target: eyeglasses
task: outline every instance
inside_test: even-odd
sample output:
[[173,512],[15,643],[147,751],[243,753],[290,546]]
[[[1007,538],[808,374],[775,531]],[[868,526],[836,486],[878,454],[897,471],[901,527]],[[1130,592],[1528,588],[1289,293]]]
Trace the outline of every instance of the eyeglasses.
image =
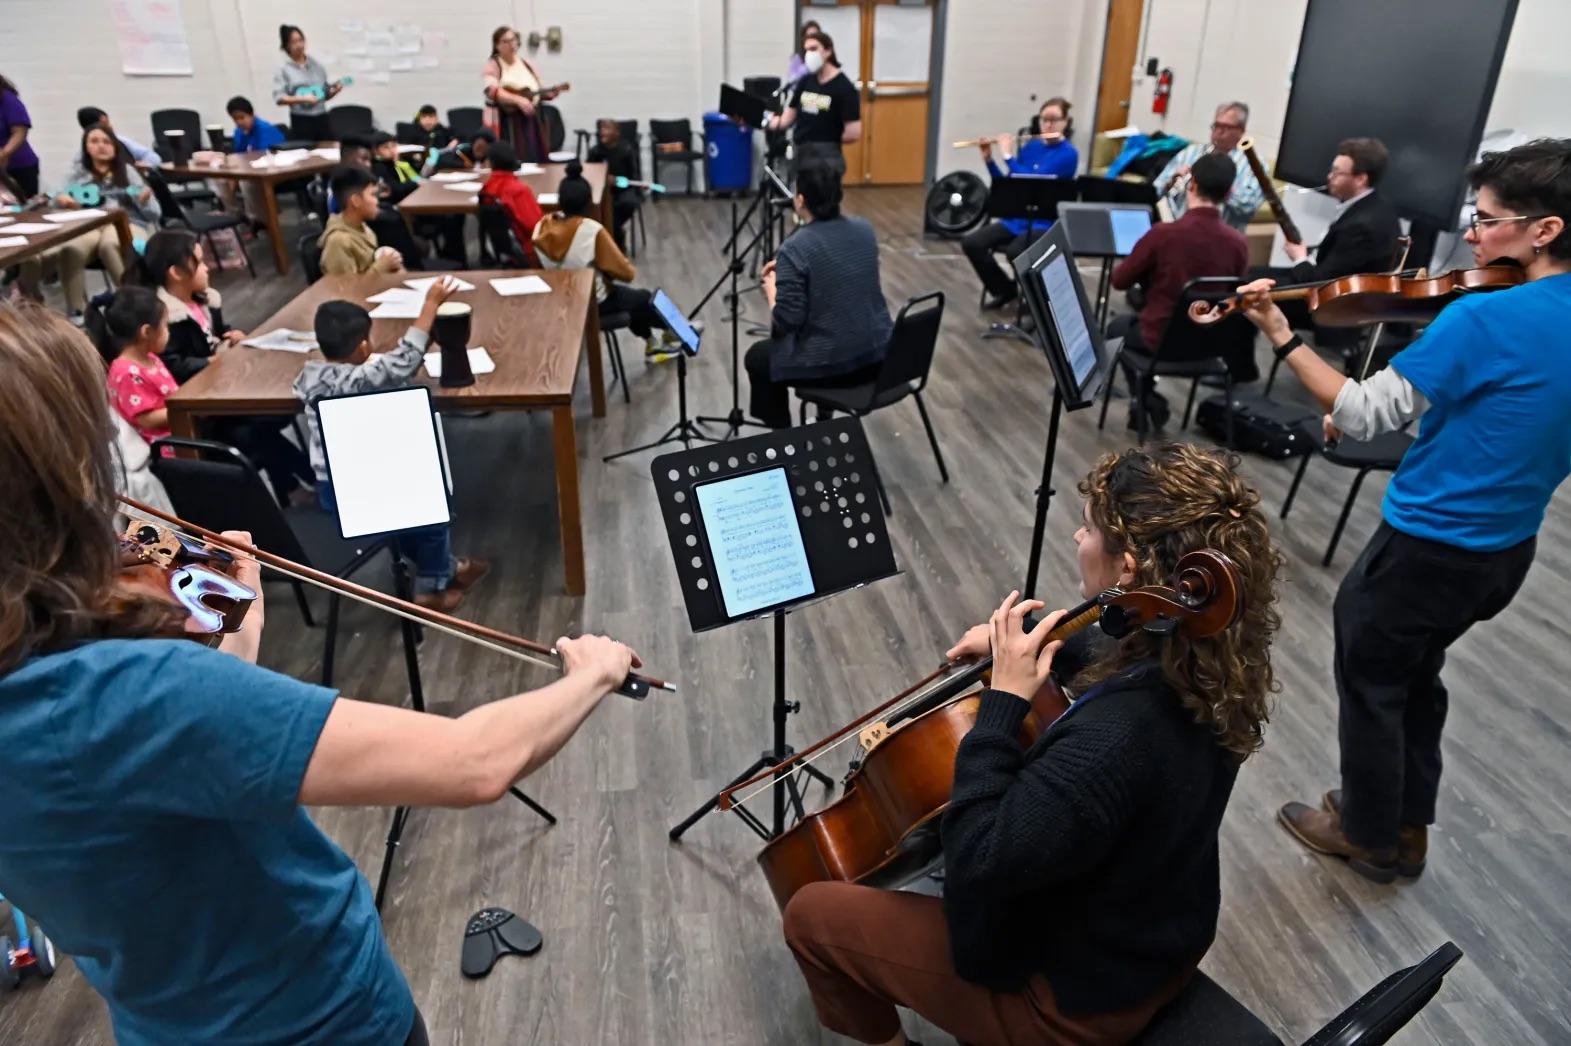
[[1245,129],[1245,125],[1237,123],[1226,123],[1218,121],[1211,124],[1211,130],[1215,132],[1234,131],[1241,131]]
[[1039,118],[1041,123],[1063,123],[1067,122],[1067,117],[1063,116],[1043,116]]
[[1480,226],[1499,223],[1514,222],[1529,220],[1536,220],[1550,216],[1545,214],[1523,215],[1484,218],[1480,218],[1478,213],[1475,209],[1469,216],[1468,225],[1472,232],[1478,234]]

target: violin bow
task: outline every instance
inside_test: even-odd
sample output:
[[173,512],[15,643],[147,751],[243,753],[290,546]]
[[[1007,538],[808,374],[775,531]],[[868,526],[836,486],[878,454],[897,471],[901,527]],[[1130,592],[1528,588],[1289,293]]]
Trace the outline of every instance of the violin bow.
[[[563,666],[557,649],[513,634],[453,617],[323,572],[209,530],[124,495],[118,495],[118,501],[141,517],[157,520],[227,551],[249,557],[284,577],[317,587],[517,659],[559,671]],[[618,692],[641,700],[651,688],[675,693],[676,686],[668,682],[632,672]]]

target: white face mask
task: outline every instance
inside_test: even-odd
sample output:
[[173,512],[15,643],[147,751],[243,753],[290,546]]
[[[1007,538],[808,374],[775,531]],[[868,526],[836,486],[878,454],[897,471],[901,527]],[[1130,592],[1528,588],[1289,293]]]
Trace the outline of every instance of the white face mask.
[[804,56],[804,64],[809,72],[816,75],[822,68],[824,64],[824,53],[821,51],[807,51]]

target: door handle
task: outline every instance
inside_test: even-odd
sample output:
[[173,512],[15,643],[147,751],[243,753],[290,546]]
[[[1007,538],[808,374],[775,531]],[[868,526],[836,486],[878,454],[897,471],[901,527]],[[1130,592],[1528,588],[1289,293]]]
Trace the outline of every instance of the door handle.
[[927,86],[914,85],[904,86],[887,87],[873,91],[875,97],[911,97],[927,95],[929,90]]

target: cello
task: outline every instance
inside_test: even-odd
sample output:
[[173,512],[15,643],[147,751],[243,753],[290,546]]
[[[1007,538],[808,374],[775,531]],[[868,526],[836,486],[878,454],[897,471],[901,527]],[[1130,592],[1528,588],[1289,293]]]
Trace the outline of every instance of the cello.
[[[981,697],[968,691],[991,666],[991,657],[966,665],[947,663],[913,686],[773,768],[723,790],[716,799],[721,809],[733,809],[758,793],[775,786],[796,767],[819,757],[855,737],[865,750],[860,762],[847,776],[842,797],[801,820],[765,845],[757,859],[781,910],[800,887],[816,881],[845,881],[887,887],[908,879],[937,856],[939,819],[949,803],[957,748],[976,720]],[[1216,634],[1236,624],[1244,612],[1242,578],[1236,565],[1221,552],[1199,549],[1180,558],[1171,585],[1106,590],[1069,611],[1048,635],[1046,642],[1062,640],[1097,622],[1108,635],[1120,637],[1139,629],[1158,637],[1178,632],[1200,637]],[[1070,705],[1062,690],[1050,680],[1033,698],[1020,740],[1027,746],[1044,733]]]

